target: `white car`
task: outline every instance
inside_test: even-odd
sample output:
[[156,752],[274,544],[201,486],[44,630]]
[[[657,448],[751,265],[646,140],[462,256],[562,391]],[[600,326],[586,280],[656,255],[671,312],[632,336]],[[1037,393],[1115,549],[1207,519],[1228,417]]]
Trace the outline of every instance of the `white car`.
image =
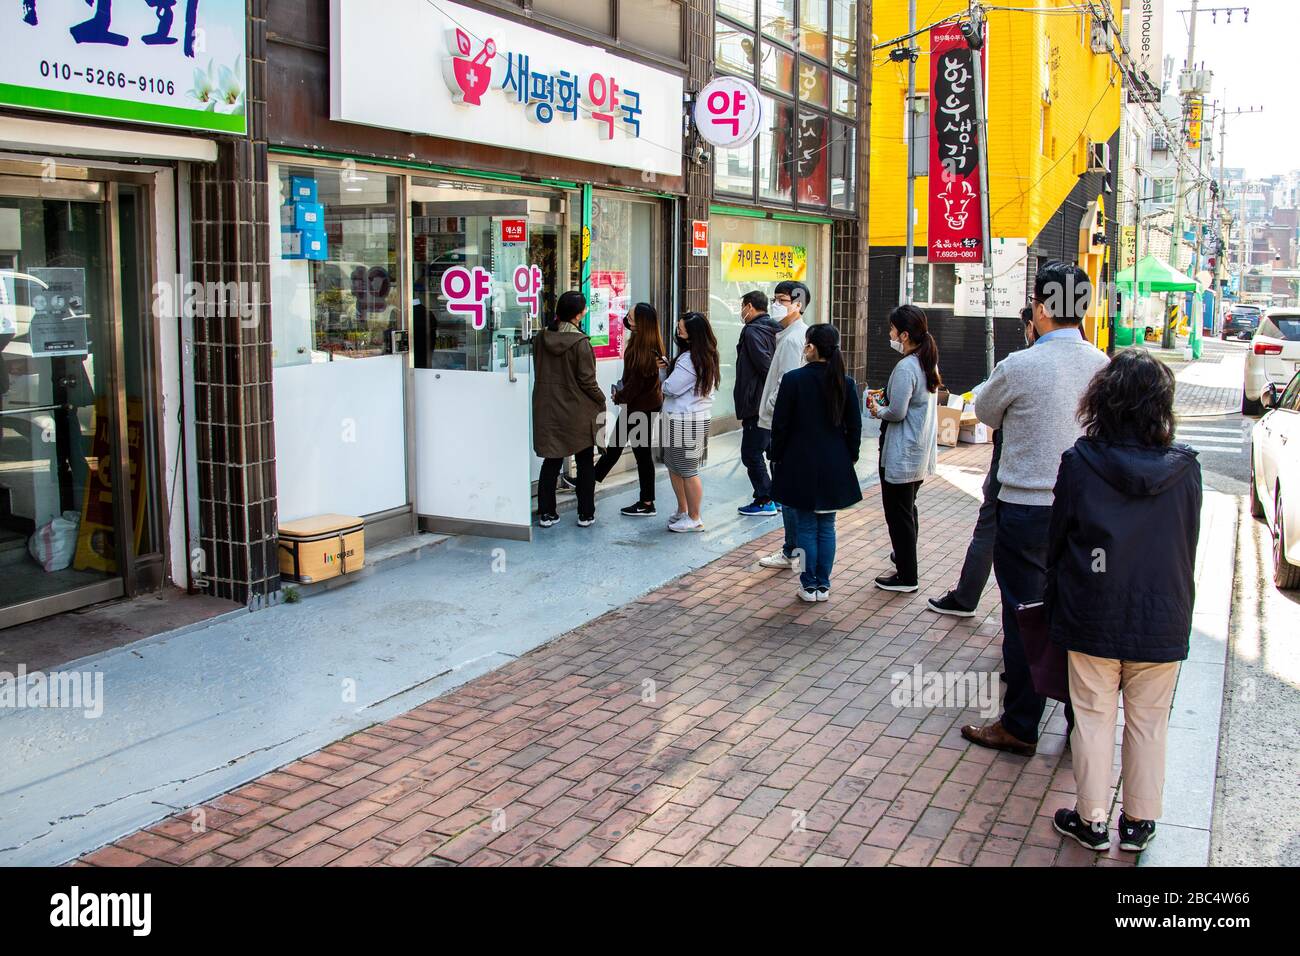
[[1242,400],[1242,414],[1258,416],[1263,410],[1261,398],[1268,383],[1286,383],[1300,368],[1300,310],[1279,308],[1266,311],[1251,341],[1251,347],[1246,356]]
[[1300,371],[1290,378],[1289,384],[1279,395],[1276,384],[1267,385],[1262,396],[1264,405],[1269,409],[1252,431],[1250,490],[1250,506],[1253,517],[1264,520],[1272,531],[1274,542],[1274,583],[1281,589],[1300,588]]

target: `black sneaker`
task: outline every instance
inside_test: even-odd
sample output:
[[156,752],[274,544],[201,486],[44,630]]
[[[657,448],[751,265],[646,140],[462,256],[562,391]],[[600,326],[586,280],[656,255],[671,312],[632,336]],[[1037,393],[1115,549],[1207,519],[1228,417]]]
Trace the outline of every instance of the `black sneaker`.
[[579,516],[577,520],[577,525],[584,528],[592,526],[596,520],[595,515],[585,517]]
[[576,480],[565,474],[558,475],[558,486],[561,491],[566,491],[573,492],[577,490]]
[[1076,810],[1063,808],[1055,812],[1053,820],[1054,829],[1061,834],[1072,838],[1085,848],[1099,852],[1107,851],[1110,847],[1110,835],[1105,823],[1088,823],[1082,820]]
[[1139,821],[1130,819],[1121,811],[1118,828],[1120,836],[1120,849],[1132,852],[1142,852],[1155,836],[1156,825],[1154,821]]
[[927,604],[930,609],[938,613],[961,617],[973,617],[976,612],[972,609],[968,609],[958,604],[950,590],[938,599],[932,598],[928,599]]
[[886,576],[878,576],[875,580],[875,585],[882,590],[901,592],[916,592],[920,586],[916,583],[906,583],[897,572],[893,574]]
[[625,516],[636,517],[642,517],[655,516],[657,512],[654,502],[646,503],[638,501],[632,505],[620,509],[620,513]]
[[559,516],[555,514],[538,514],[538,524],[544,528],[548,528],[559,522]]

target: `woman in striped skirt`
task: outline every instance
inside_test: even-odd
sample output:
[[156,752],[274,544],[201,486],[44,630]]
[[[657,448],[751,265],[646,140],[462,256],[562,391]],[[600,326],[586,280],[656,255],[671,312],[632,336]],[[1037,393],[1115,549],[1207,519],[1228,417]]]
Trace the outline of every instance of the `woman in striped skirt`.
[[693,532],[705,530],[700,515],[703,492],[698,470],[710,424],[713,399],[721,380],[720,363],[716,339],[707,318],[700,312],[688,312],[677,322],[676,355],[671,365],[663,364],[663,382],[665,437],[664,458],[678,507],[667,526],[674,532]]

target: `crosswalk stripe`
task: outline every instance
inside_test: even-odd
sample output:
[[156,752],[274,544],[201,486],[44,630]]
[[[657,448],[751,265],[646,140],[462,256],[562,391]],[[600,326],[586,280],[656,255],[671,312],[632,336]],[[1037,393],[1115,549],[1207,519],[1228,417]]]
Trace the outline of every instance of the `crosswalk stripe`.
[[1242,444],[1241,439],[1217,438],[1201,436],[1177,436],[1184,442],[1195,446],[1201,443],[1207,443],[1213,445],[1231,445],[1239,448]]

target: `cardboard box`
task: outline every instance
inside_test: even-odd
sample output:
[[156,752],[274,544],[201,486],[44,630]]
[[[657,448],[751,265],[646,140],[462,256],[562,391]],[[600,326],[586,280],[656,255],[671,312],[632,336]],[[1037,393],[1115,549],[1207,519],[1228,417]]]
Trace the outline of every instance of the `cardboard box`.
[[317,182],[314,178],[298,176],[290,176],[289,202],[298,202],[314,203],[318,202],[318,195]]
[[315,229],[303,230],[281,227],[281,259],[302,259],[323,260],[328,258],[328,242],[324,231]]
[[938,417],[937,444],[946,447],[955,447],[958,443],[959,433],[961,429],[961,411],[942,405],[937,408]]
[[992,430],[986,424],[978,423],[961,427],[959,434],[960,441],[964,443],[977,444],[992,443]]
[[294,202],[285,204],[281,208],[281,222],[282,228],[290,228],[303,231],[316,230],[323,232],[324,228],[324,212],[323,207],[320,203],[310,202]]
[[298,583],[313,583],[356,571],[364,566],[364,521],[359,517],[334,514],[327,514],[286,523],[279,528],[279,566],[282,579]]

